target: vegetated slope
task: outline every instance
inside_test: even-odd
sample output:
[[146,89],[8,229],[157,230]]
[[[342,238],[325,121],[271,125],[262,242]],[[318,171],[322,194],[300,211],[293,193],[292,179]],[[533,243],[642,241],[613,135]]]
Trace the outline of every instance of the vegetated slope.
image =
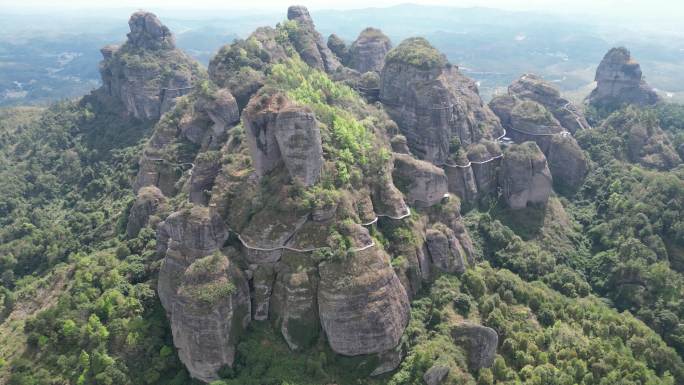
[[[431,208],[416,206],[405,220],[379,219],[366,238],[357,223],[372,220],[348,203],[388,181],[391,152],[389,137],[396,129],[381,108],[366,103],[353,89],[331,80],[322,67],[313,68],[291,50],[284,59],[256,72],[242,64],[236,72],[260,83],[261,93],[242,106],[243,124],[236,124],[227,94],[207,80],[200,83],[157,123],[150,141],[152,123],[125,117],[121,104],[103,105],[93,96],[76,103],[60,103],[44,111],[8,111],[2,115],[0,189],[3,193],[1,246],[3,298],[1,339],[17,345],[0,349],[1,381],[13,384],[54,383],[103,384],[183,384],[192,382],[173,345],[171,329],[155,289],[164,254],[157,253],[158,245],[195,225],[201,230],[179,239],[186,256],[216,240],[220,247],[188,266],[178,291],[180,307],[188,300],[210,308],[236,292],[239,278],[231,271],[232,286],[207,273],[237,265],[253,272],[253,279],[270,274],[242,264],[240,243],[274,242],[273,219],[288,225],[289,215],[310,209],[321,224],[299,231],[292,248],[324,247],[314,254],[284,254],[286,286],[302,282],[310,270],[319,269],[318,278],[332,280],[326,290],[332,294],[346,293],[348,287],[363,288],[375,273],[398,276],[411,297],[410,320],[398,344],[405,355],[397,370],[368,378],[383,357],[341,354],[330,329],[312,335],[256,319],[264,307],[256,307],[252,323],[236,338],[234,364],[219,369],[217,384],[421,384],[437,377],[438,383],[615,384],[676,384],[684,380],[684,365],[679,355],[660,338],[678,349],[678,334],[660,326],[678,324],[672,317],[681,307],[681,278],[664,260],[680,258],[679,209],[681,175],[680,171],[649,171],[627,163],[614,149],[610,121],[577,136],[595,164],[579,193],[514,210],[498,192],[479,202],[461,219],[458,197],[430,202]],[[263,158],[253,157],[246,130],[259,124],[258,117],[275,111],[289,118],[295,106],[296,119],[314,114],[321,133],[321,183],[306,186],[312,162],[301,165],[281,147],[282,162],[266,168],[273,153],[264,151]],[[179,212],[167,218],[169,209],[156,211],[169,238],[154,235],[158,220],[149,219],[135,235],[126,230],[138,207],[130,185],[145,178],[141,170],[169,178],[166,205]],[[447,251],[441,261],[436,246],[462,222],[473,241],[461,270],[454,266],[454,251]],[[433,167],[406,154],[393,154],[395,167],[417,168],[420,178],[432,178]],[[424,280],[412,259],[425,242],[432,254],[430,275]],[[403,198],[384,192],[383,199],[369,200],[380,215],[402,207]],[[310,41],[292,23],[277,28],[281,44],[293,34],[299,43]],[[369,238],[392,269],[380,264],[364,265],[375,257],[360,251]],[[524,160],[545,157],[537,145],[526,145],[517,156]],[[612,298],[617,308],[634,310],[652,329],[628,313],[620,313],[593,293]],[[406,177],[399,186],[408,199],[422,193]],[[226,223],[244,237],[229,237],[224,248],[220,227]],[[144,163],[154,156],[170,164],[171,173]],[[332,207],[343,207],[344,216],[327,223]],[[213,206],[223,217],[219,222],[204,220]],[[273,249],[267,252],[246,255],[246,259],[271,257]],[[165,249],[167,262],[175,257],[172,241]],[[301,118],[299,129],[310,129],[310,118]],[[480,323],[494,330],[498,343],[487,333]],[[223,130],[216,138],[208,128],[218,126]],[[306,159],[317,159],[317,151],[305,151]],[[211,165],[219,163],[221,172],[213,176]],[[491,363],[484,362],[493,349],[497,354]],[[676,114],[661,113],[661,122]],[[196,288],[212,290],[194,296]],[[460,152],[457,141],[448,151]],[[649,205],[639,203],[648,193]],[[255,304],[264,298],[255,291]],[[190,159],[192,174],[183,164]]]

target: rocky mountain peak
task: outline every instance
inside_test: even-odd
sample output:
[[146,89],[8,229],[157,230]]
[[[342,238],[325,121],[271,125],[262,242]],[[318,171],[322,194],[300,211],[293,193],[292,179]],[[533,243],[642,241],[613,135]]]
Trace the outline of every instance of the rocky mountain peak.
[[139,11],[132,14],[128,22],[131,32],[127,34],[128,39],[128,43],[137,47],[145,49],[171,49],[175,48],[175,39],[169,28],[162,23],[155,14],[145,11]]
[[288,20],[295,20],[303,23],[307,23],[313,25],[313,20],[310,15],[308,10],[305,6],[299,5],[289,6],[287,13]]
[[372,71],[379,72],[383,67],[385,57],[392,47],[390,39],[379,29],[368,27],[362,31],[356,41],[351,45],[349,55],[349,62],[348,66],[362,73]]
[[588,97],[588,103],[599,108],[615,109],[626,104],[633,104],[642,106],[655,104],[659,101],[659,97],[651,87],[644,81],[639,63],[632,58],[630,51],[623,47],[617,47],[608,51],[597,68],[595,79],[597,86]]

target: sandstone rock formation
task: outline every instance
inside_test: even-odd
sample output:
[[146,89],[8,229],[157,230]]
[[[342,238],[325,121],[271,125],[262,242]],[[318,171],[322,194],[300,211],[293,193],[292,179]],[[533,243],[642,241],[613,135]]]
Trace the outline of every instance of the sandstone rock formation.
[[471,167],[475,180],[477,188],[477,199],[495,195],[497,191],[498,185],[499,171],[502,160],[500,147],[497,143],[490,141],[483,141],[473,145],[468,148],[467,157],[468,161],[471,162]]
[[589,161],[577,142],[574,138],[568,135],[554,135],[551,140],[550,146],[547,153],[548,166],[553,176],[554,187],[557,192],[573,192],[582,184],[589,170]]
[[[576,131],[590,128],[590,126],[581,110],[574,104],[567,99],[562,97],[558,89],[550,83],[539,76],[532,74],[526,74],[511,84],[508,88],[509,95],[524,99],[532,100],[544,106],[565,129],[574,135]],[[499,119],[504,119],[500,115]]]
[[385,57],[392,47],[391,41],[381,30],[369,27],[363,30],[358,37],[352,44],[349,50],[348,66],[362,73],[373,71],[380,72],[384,64]]
[[404,192],[409,202],[415,205],[426,207],[434,205],[440,202],[448,192],[447,181],[444,171],[430,163],[413,158],[411,155],[403,154],[394,154],[394,165],[393,178],[398,185],[400,190]]
[[318,338],[320,327],[316,297],[318,283],[315,271],[292,271],[289,267],[281,266],[273,292],[273,320],[291,349],[298,350],[311,346]]
[[433,229],[428,229],[426,233],[426,245],[433,265],[438,269],[444,272],[451,273],[464,273],[466,266],[466,253],[453,231],[445,226],[441,226]]
[[576,141],[570,134],[590,127],[577,107],[560,96],[557,90],[538,76],[527,74],[509,86],[509,91],[507,95],[495,97],[489,104],[491,108],[500,119],[507,131],[507,135],[518,144],[528,141],[534,141],[544,153],[549,161],[548,165],[554,178],[555,186],[561,191],[572,192],[581,185],[588,171],[588,160]]
[[152,186],[148,186],[139,190],[135,201],[131,207],[126,230],[127,236],[131,238],[136,237],[141,229],[149,224],[153,227],[158,223],[166,207],[166,199],[160,190],[156,187]]
[[[380,248],[376,246],[362,251],[352,253],[343,260],[323,262],[319,267],[320,280],[318,294],[319,312],[322,326],[332,350],[340,354],[350,356],[383,352],[396,347],[409,320],[409,303],[407,293],[389,263],[389,256]],[[366,241],[362,239],[369,236],[366,229],[358,228],[360,236],[354,239],[356,246],[363,245]]]
[[625,104],[632,104],[642,106],[654,105],[661,99],[652,88],[643,80],[640,65],[631,56],[630,51],[623,47],[618,47],[608,51],[597,68],[595,79],[597,86],[587,98],[588,103],[600,109],[614,110]]
[[120,46],[108,46],[102,49],[103,59],[100,68],[103,85],[99,93],[122,103],[129,115],[142,119],[157,119],[165,112],[172,108],[176,98],[189,93],[195,83],[205,76],[197,63],[175,47],[173,36],[167,27],[162,24],[154,14],[140,11],[133,14],[129,21],[130,31],[127,42]]
[[443,55],[422,38],[412,38],[406,40],[387,54],[380,81],[380,99],[391,117],[395,120],[406,137],[413,153],[421,159],[438,164],[444,164],[449,158],[449,149],[452,139],[456,139],[463,145],[475,143],[484,138],[491,138],[503,131],[498,119],[482,101],[474,82],[461,74],[456,67],[448,63]]
[[322,37],[316,30],[312,19],[307,9],[302,6],[290,6],[287,13],[288,20],[297,21],[299,29],[293,42],[295,48],[305,62],[311,67],[328,72],[334,72],[340,65],[338,60],[323,41]]
[[552,178],[545,156],[534,142],[527,142],[517,145],[512,145],[505,151],[503,159],[500,180],[503,196],[510,208],[515,209],[521,209],[526,207],[530,204],[546,204],[552,190]]
[[206,382],[218,379],[218,370],[225,365],[232,366],[235,355],[236,336],[243,332],[250,320],[249,288],[241,270],[225,255],[219,250],[228,235],[221,218],[207,208],[196,207],[189,210],[173,213],[158,228],[158,249],[165,258],[159,274],[158,291],[160,299],[169,316],[174,343],[178,350],[179,357],[193,377]]
[[461,344],[466,347],[468,354],[468,359],[471,370],[478,370],[485,367],[489,367],[493,364],[498,344],[498,334],[493,329],[484,326],[466,323],[463,323],[454,327],[451,332],[452,336],[457,344]]
[[195,153],[178,152],[179,145],[191,143],[191,147],[217,151],[219,141],[225,138],[227,131],[240,121],[236,100],[227,89],[212,89],[206,94],[194,93],[188,97],[188,103],[178,106],[174,111],[175,117],[166,116],[155,125],[153,134],[144,149],[139,162],[139,171],[133,186],[136,191],[145,186],[157,186],[165,196],[175,195],[180,187],[175,185],[183,173],[191,175],[189,193],[192,203],[206,203],[208,198],[206,194],[218,172],[218,152],[206,153],[194,163]]
[[321,138],[320,131],[313,112],[307,108],[292,105],[281,95],[257,97],[247,107],[243,116],[243,120],[248,142],[256,171],[259,176],[263,176],[280,164],[284,164],[292,178],[300,180],[304,185],[309,186],[316,182],[320,174],[323,162]]

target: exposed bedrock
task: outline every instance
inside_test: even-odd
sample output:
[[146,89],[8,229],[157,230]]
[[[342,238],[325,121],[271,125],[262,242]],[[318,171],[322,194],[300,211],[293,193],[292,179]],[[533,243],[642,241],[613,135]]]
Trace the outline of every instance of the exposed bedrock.
[[451,141],[455,139],[464,145],[475,143],[484,138],[491,138],[500,134],[502,130],[499,120],[481,100],[475,82],[462,75],[455,66],[448,63],[443,55],[422,38],[412,38],[406,40],[387,54],[380,81],[380,99],[388,113],[398,124],[402,134],[406,136],[411,151],[419,158],[437,164],[443,164],[448,160]]
[[370,71],[380,72],[384,64],[385,57],[392,47],[390,39],[379,29],[369,27],[363,30],[358,37],[352,44],[349,50],[349,56],[347,65],[363,74]]
[[[553,85],[539,76],[532,74],[526,74],[508,86],[508,94],[520,98],[534,101],[544,106],[558,121],[565,129],[573,134],[578,130],[591,128],[582,111],[576,105],[560,95],[559,90]],[[503,117],[499,116],[503,121]]]
[[164,256],[158,282],[158,291],[160,299],[169,316],[174,344],[178,350],[179,357],[193,377],[206,382],[218,379],[218,370],[225,365],[232,366],[238,337],[245,329],[250,320],[250,303],[249,288],[242,272],[230,259],[219,250],[227,236],[227,231],[220,217],[207,208],[195,207],[171,215],[158,227],[158,249]]
[[305,63],[314,68],[329,72],[334,72],[340,65],[339,61],[324,42],[322,37],[316,29],[313,21],[306,7],[302,6],[290,6],[287,13],[288,20],[296,21],[298,24],[298,30],[292,42],[295,48]]
[[645,106],[656,104],[660,99],[654,90],[644,81],[639,63],[632,58],[630,51],[623,47],[617,47],[608,51],[597,68],[595,79],[597,86],[586,99],[588,103],[600,109],[614,110],[625,104],[631,104]]
[[[351,253],[343,260],[334,260],[323,262],[319,267],[320,280],[318,294],[318,304],[321,324],[332,350],[340,354],[351,356],[385,352],[397,346],[409,319],[409,301],[406,291],[389,263],[389,257],[378,245],[361,251]],[[356,248],[365,244],[364,238],[369,236],[367,230],[359,226],[355,243]]]
[[108,46],[102,49],[103,61],[99,64],[103,84],[100,93],[116,100],[122,104],[129,115],[142,119],[157,119],[165,112],[170,110],[175,105],[175,99],[190,92],[196,81],[205,76],[203,72],[195,61],[175,47],[173,36],[167,27],[163,25],[155,15],[149,12],[139,11],[130,16],[128,40],[122,46]]
[[510,208],[515,209],[521,209],[526,207],[530,204],[546,204],[552,192],[552,179],[545,156],[534,142],[526,142],[521,144],[511,145],[504,154],[500,176],[500,182],[503,196]]
[[250,102],[243,115],[243,122],[254,166],[259,177],[265,175],[283,162],[293,180],[297,179],[307,186],[314,184],[318,179],[323,163],[323,157],[320,130],[313,113],[309,108],[291,105],[281,94],[274,96],[257,96]]
[[446,175],[442,169],[430,163],[416,159],[407,154],[394,154],[394,166],[393,177],[394,181],[405,194],[409,202],[415,205],[426,207],[434,205],[440,202],[448,192]]

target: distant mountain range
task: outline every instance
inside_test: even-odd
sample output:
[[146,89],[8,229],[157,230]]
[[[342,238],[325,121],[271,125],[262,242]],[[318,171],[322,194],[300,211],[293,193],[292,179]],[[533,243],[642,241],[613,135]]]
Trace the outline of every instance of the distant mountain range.
[[[531,72],[539,74],[556,84],[570,99],[579,100],[590,92],[596,65],[609,47],[625,45],[639,58],[650,83],[668,100],[684,101],[684,43],[682,37],[639,32],[623,26],[608,26],[597,21],[526,12],[514,12],[483,8],[459,8],[412,5],[408,4],[386,8],[312,12],[324,37],[334,31],[350,43],[364,27],[373,26],[382,29],[396,45],[409,36],[424,36],[443,52],[469,76],[477,80],[483,97],[489,99],[523,73]],[[83,95],[100,84],[97,63],[102,59],[98,49],[108,43],[116,43],[125,32],[125,21],[130,10],[104,13],[42,15],[34,14],[0,15],[0,106],[47,103],[59,99]],[[278,13],[250,14],[221,11],[214,14],[171,12],[165,19],[177,34],[178,46],[206,65],[217,50],[237,37],[243,37],[260,25],[277,23],[283,17]]]

